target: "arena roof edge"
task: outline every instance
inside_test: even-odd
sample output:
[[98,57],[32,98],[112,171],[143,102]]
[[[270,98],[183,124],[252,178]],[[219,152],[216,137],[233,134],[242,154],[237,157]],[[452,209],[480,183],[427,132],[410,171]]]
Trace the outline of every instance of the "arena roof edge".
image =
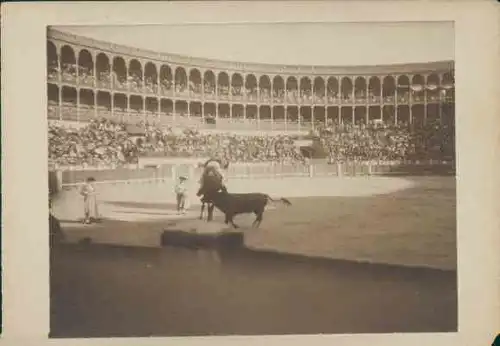
[[122,56],[127,56],[132,59],[147,60],[196,68],[211,69],[225,71],[251,73],[263,73],[273,75],[292,75],[296,76],[305,75],[367,75],[417,73],[434,73],[438,71],[446,72],[454,69],[454,61],[436,61],[432,62],[365,66],[310,66],[304,65],[296,66],[228,61],[185,56],[136,48],[98,40],[87,37],[64,32],[48,27],[47,32],[47,39],[69,44],[84,48],[101,51],[110,54]]

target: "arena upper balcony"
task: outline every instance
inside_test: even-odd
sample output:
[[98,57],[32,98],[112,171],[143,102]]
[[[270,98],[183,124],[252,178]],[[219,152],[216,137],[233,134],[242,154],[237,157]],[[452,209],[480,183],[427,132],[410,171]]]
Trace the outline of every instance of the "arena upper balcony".
[[123,46],[49,29],[47,39],[48,119],[55,120],[85,122],[98,116],[133,123],[173,124],[225,130],[251,129],[289,131],[309,130],[323,123],[364,123],[377,120],[387,123],[406,123],[423,124],[434,119],[454,121],[454,61],[445,61],[414,64],[375,66],[287,66],[225,61],[175,55]]

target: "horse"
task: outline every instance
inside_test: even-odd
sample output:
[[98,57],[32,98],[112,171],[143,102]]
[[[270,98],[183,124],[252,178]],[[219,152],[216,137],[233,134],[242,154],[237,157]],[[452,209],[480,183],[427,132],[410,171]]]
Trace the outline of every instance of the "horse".
[[203,219],[203,215],[206,203],[208,206],[208,212],[207,221],[213,221],[213,212],[215,207],[211,200],[206,197],[221,190],[228,192],[222,181],[222,177],[215,169],[211,168],[207,168],[202,177],[201,181],[202,183],[200,188],[197,193],[198,197],[202,196],[201,200],[202,204],[201,207],[200,220]]

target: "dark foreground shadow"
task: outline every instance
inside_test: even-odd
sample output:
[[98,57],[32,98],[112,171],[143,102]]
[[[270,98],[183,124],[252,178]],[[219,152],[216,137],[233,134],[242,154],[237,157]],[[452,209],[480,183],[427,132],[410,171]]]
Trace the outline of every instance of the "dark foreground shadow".
[[102,245],[60,245],[53,248],[51,259],[51,337],[133,337],[156,336],[237,335],[426,332],[452,332],[457,330],[457,292],[455,271],[448,271],[350,262],[251,250],[233,245],[208,249],[169,247],[153,249],[117,247]]

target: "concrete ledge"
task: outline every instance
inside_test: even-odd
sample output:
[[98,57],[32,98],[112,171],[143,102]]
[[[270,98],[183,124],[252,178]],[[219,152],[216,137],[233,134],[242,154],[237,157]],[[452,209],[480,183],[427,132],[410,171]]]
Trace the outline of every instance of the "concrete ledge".
[[224,224],[215,222],[209,222],[198,220],[185,220],[173,223],[165,228],[161,236],[161,242],[162,246],[176,246],[199,249],[200,248],[240,248],[244,246],[244,236],[242,232],[233,229]]
[[167,230],[162,233],[161,240],[161,244],[164,246],[174,246],[197,249],[204,248],[242,248],[244,244],[244,238],[242,233],[230,232],[231,233],[209,234],[202,234],[190,233],[182,231]]

